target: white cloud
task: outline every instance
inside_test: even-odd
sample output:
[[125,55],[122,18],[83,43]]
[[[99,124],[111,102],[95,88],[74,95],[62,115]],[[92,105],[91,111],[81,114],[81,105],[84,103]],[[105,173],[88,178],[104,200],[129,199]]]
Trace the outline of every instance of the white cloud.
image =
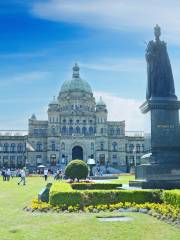
[[24,83],[24,84],[33,82],[37,81],[41,81],[45,79],[50,76],[50,73],[45,71],[31,71],[33,72],[28,72],[9,77],[8,75],[8,77],[4,77],[3,81],[0,82],[0,85],[3,86],[7,86],[12,84],[23,83]]
[[95,92],[94,95],[97,101],[101,95],[103,99],[107,106],[108,112],[108,120],[113,121],[121,121],[125,120],[126,124],[126,131],[143,131],[144,129],[144,117],[139,108],[142,103],[142,102],[135,99],[128,99],[115,96],[109,93],[103,92]]
[[180,27],[179,29],[180,15],[179,13],[180,9],[180,0],[153,0],[149,1],[139,0],[134,1],[130,0],[69,0],[50,0],[48,1],[35,3],[32,8],[32,13],[38,17],[54,21],[61,21],[73,23],[76,23],[93,27],[99,27],[108,28],[116,30],[132,31],[133,29],[140,30],[151,30],[153,26],[157,23],[162,26],[163,32],[163,37],[169,41],[179,44],[180,38]]
[[91,62],[80,62],[80,66],[84,68],[96,70],[101,71],[107,71],[126,72],[143,72],[143,74],[146,70],[146,63],[144,59],[138,58],[105,58],[101,59],[96,59],[94,62],[94,60]]

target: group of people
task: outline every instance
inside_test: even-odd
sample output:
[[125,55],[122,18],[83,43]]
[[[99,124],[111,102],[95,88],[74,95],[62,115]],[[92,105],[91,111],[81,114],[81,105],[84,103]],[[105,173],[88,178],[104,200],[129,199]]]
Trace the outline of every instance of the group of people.
[[2,175],[3,179],[3,181],[10,181],[10,179],[16,177],[20,177],[20,181],[18,183],[19,186],[22,182],[23,185],[26,185],[26,170],[25,168],[13,170],[12,171],[9,167],[8,169],[4,168],[1,170],[1,174],[0,175]]
[[[63,171],[59,169],[58,168],[54,175],[54,180],[62,180],[63,178]],[[49,173],[49,171],[46,167],[44,170],[44,173],[43,173],[45,181],[47,181]]]
[[[18,183],[19,186],[22,182],[23,185],[26,185],[26,169],[25,167],[21,169],[17,169],[11,170],[9,167],[8,169],[4,168],[0,171],[0,175],[2,175],[3,179],[3,181],[10,181],[10,179],[16,177],[20,177],[20,181]],[[62,169],[57,169],[57,171],[55,172],[53,176],[54,176],[54,180],[61,180],[65,177],[64,176]],[[46,182],[48,178],[48,175],[53,172],[51,172],[46,168],[44,168],[43,173],[43,175]]]
[[3,178],[3,181],[9,181],[12,176],[13,179],[13,175],[10,169],[7,169],[3,168],[1,174]]

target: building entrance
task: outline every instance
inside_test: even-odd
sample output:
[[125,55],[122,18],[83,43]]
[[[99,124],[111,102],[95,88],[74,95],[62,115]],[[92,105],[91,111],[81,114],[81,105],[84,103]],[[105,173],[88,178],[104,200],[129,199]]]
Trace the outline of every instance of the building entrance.
[[72,150],[72,160],[79,159],[79,160],[83,160],[83,148],[79,146],[75,146]]
[[100,154],[99,159],[99,164],[104,166],[105,164],[105,154]]

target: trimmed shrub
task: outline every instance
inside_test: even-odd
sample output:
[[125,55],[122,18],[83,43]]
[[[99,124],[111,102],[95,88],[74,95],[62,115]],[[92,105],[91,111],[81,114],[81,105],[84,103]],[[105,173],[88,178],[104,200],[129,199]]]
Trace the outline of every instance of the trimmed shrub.
[[65,170],[65,174],[68,178],[73,179],[73,180],[77,178],[79,182],[80,179],[86,179],[88,175],[88,167],[86,163],[84,161],[80,160],[74,160],[70,162],[67,166]]
[[71,187],[71,185],[67,183],[62,182],[60,183],[54,183],[51,188],[50,192],[50,196],[49,200],[51,205],[55,206],[59,205],[60,206],[66,204],[64,205],[70,206],[74,206],[81,203],[82,202],[82,198],[80,192],[74,191]]
[[72,189],[77,190],[96,190],[94,189],[99,190],[108,190],[117,189],[117,187],[122,187],[122,184],[116,183],[73,183],[71,184],[72,188]]
[[163,192],[163,197],[162,195],[163,202],[167,203],[165,204],[170,204],[176,206],[176,207],[180,207],[180,190],[167,190]]
[[112,204],[122,202],[133,202],[137,203],[154,202],[160,202],[160,195],[161,195],[159,190],[83,190],[85,191],[78,190],[74,190],[72,189],[70,184],[66,183],[57,183],[52,185],[52,187],[50,191],[50,204],[54,206],[59,206],[63,205],[72,206],[78,205],[83,206],[95,205],[104,204]]

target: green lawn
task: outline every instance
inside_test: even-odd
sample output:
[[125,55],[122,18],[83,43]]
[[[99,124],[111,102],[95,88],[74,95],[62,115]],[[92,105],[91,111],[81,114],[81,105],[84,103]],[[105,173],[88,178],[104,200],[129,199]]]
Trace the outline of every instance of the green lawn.
[[[45,185],[43,179],[38,177],[28,178],[26,186],[18,186],[17,183],[18,179],[14,179],[9,182],[3,182],[0,177],[0,187],[1,191],[0,196],[0,217],[1,221],[0,226],[0,240],[79,240],[132,240],[144,240],[142,239],[151,240],[177,240],[180,233],[177,228],[176,228],[147,215],[131,213],[125,215],[133,216],[135,220],[131,222],[119,222],[109,223],[111,222],[104,223],[97,221],[96,216],[101,214],[81,213],[80,214],[74,213],[60,213],[62,214],[54,213],[32,213],[23,211],[22,208],[30,203],[31,199],[36,196],[40,189]],[[105,213],[106,215],[110,215],[110,213]]]
[[120,179],[114,180],[111,182],[117,183],[128,184],[130,180],[134,180],[136,178],[134,177],[136,176],[132,175],[128,174],[130,175],[120,175],[119,178]]

